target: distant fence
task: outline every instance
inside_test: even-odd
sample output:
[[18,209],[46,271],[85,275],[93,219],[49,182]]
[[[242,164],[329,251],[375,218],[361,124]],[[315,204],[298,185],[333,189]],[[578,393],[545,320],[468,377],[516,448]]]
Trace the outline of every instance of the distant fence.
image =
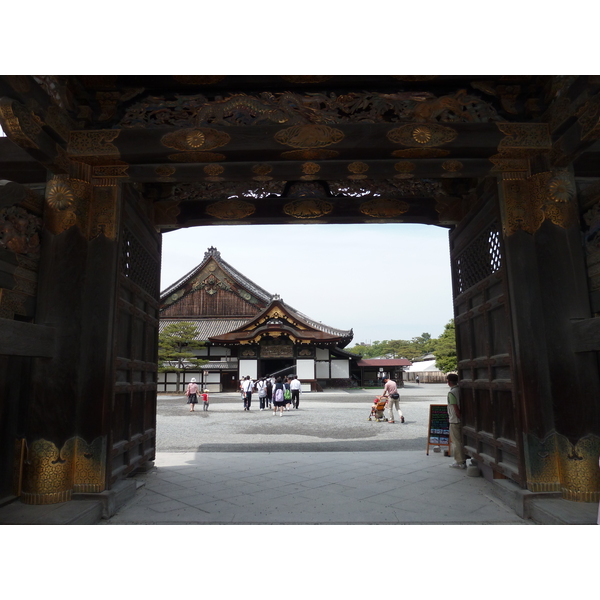
[[446,374],[442,372],[438,371],[429,372],[425,371],[423,372],[404,372],[405,381],[410,382],[415,382],[417,375],[419,378],[419,383],[446,383]]

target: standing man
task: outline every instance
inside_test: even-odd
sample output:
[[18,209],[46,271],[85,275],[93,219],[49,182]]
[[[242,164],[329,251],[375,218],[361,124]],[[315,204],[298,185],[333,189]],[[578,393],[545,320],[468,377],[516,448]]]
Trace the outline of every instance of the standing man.
[[389,416],[388,423],[394,423],[394,414],[393,409],[395,405],[401,421],[403,424],[405,420],[399,406],[399,395],[396,382],[385,375],[384,380],[384,390],[381,397],[386,398],[389,411]]
[[294,375],[292,380],[290,384],[291,396],[292,394],[291,400],[293,408],[298,409],[301,390],[301,383],[298,379],[296,375]]
[[447,382],[450,389],[447,396],[450,433],[451,440],[454,447],[454,451],[453,455],[455,462],[449,466],[452,468],[466,469],[466,462],[463,443],[460,404],[460,389],[458,385],[458,375],[453,373],[447,374]]
[[246,376],[242,384],[242,390],[244,394],[244,410],[249,412],[251,404],[252,394],[253,386],[254,388],[253,382],[250,378],[250,376]]

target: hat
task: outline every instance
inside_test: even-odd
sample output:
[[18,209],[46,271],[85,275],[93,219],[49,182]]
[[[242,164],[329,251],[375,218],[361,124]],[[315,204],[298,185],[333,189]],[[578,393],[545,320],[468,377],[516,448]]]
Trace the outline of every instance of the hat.
[[197,381],[195,380],[197,379],[193,378],[192,377],[191,382],[195,383]]
[[205,388],[204,393],[208,393],[209,391],[210,390],[206,389]]

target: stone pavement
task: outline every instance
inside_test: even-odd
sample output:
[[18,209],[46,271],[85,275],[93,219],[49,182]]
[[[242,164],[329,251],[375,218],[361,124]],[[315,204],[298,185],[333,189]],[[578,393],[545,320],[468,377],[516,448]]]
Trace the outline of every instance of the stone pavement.
[[476,468],[463,471],[447,468],[452,460],[438,453],[425,454],[429,404],[444,402],[444,385],[407,385],[401,392],[401,405],[407,423],[390,425],[367,420],[375,390],[303,394],[300,410],[273,417],[270,411],[259,412],[253,401],[252,412],[243,412],[239,394],[212,394],[210,411],[190,413],[182,396],[159,396],[157,419],[157,454],[154,468],[118,483],[112,491],[56,505],[30,507],[17,501],[0,508],[0,524],[247,524],[596,524],[598,505],[563,501],[559,495],[533,494],[506,480],[485,480]]
[[105,523],[110,525],[127,524],[427,524],[525,524],[531,522],[518,517],[515,512],[491,493],[488,482],[480,477],[470,477],[463,471],[448,468],[448,459],[441,454],[408,451],[404,452],[340,452],[164,453],[157,456],[157,469],[136,477],[145,484],[132,501]]

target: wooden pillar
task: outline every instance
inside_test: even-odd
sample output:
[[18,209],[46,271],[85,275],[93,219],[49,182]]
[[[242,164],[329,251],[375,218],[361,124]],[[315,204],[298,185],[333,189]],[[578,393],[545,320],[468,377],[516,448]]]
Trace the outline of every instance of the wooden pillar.
[[503,224],[503,231],[517,373],[519,399],[522,417],[527,486],[531,491],[559,491],[569,500],[597,502],[600,498],[600,476],[597,469],[600,452],[600,383],[596,359],[592,353],[577,353],[573,325],[577,320],[591,317],[585,262],[577,213],[576,191],[572,174],[567,170],[551,170],[543,165],[541,169],[503,174],[499,184]]
[[27,451],[23,479],[22,498],[25,503],[44,504],[69,500],[74,492],[99,492],[106,488],[106,453],[109,425],[106,406],[112,393],[112,348],[118,253],[116,235],[119,217],[119,192],[115,181],[92,181],[89,166],[75,165],[71,175],[56,175],[47,183],[36,323],[53,327],[55,331],[55,350],[52,357],[34,359],[32,395],[27,422]]

